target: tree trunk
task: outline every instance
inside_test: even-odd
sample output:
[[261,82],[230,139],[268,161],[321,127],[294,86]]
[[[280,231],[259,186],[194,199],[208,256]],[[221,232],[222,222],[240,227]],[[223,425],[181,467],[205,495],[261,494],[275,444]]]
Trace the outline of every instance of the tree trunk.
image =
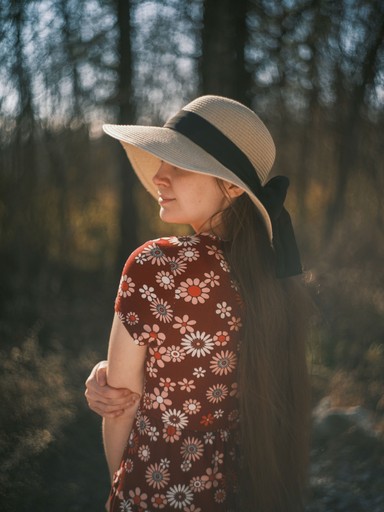
[[246,22],[246,17],[248,10],[248,0],[205,0],[204,5],[202,36],[202,53],[199,64],[200,78],[200,89],[203,94],[216,94],[230,97],[249,105],[251,97],[251,76],[245,65],[245,50],[248,37]]
[[[123,124],[133,124],[135,120],[135,112],[133,95],[132,76],[131,20],[131,0],[117,0],[117,18],[119,33],[118,53],[119,55],[119,73],[118,102],[119,108],[118,123]],[[117,265],[121,271],[122,265],[132,250],[138,246],[137,223],[138,225],[134,194],[134,190],[137,180],[134,172],[124,152],[120,149],[119,154],[119,160],[120,196],[121,200],[120,221],[120,243],[118,248],[117,261]]]

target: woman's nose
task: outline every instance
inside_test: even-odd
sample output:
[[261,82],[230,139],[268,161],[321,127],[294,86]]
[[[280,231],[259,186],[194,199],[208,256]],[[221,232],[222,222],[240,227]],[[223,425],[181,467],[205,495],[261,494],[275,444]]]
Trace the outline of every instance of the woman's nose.
[[164,185],[162,186],[169,184],[170,180],[169,179],[170,170],[173,169],[171,165],[165,162],[161,162],[160,166],[155,174],[152,179],[153,183],[157,186]]

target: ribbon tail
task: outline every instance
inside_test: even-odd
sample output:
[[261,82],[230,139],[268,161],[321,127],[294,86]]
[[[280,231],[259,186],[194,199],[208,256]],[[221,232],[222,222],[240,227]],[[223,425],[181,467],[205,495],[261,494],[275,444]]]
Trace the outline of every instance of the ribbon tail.
[[297,245],[291,220],[289,213],[285,208],[282,208],[280,215],[273,223],[273,245],[276,256],[276,274],[278,278],[283,278],[297,275],[302,273],[302,268],[299,251]]

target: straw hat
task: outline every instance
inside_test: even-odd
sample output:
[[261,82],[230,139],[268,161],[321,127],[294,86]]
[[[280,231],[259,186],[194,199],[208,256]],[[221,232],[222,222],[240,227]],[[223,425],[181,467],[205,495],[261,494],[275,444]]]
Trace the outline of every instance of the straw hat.
[[266,181],[275,158],[275,145],[269,132],[258,116],[251,110],[237,101],[220,96],[207,95],[198,98],[188,104],[162,127],[104,124],[103,131],[121,142],[136,173],[143,185],[157,199],[157,188],[152,180],[160,165],[161,160],[185,170],[206,174],[231,182],[246,191],[262,215],[271,240],[273,236],[270,215],[260,199],[262,186]]
[[277,176],[266,182],[275,158],[275,145],[269,132],[263,123],[253,111],[236,101],[220,96],[207,95],[196,99],[184,107],[161,127],[126,125],[103,125],[104,131],[121,142],[136,173],[144,186],[157,199],[157,188],[152,180],[162,161],[185,170],[213,176],[237,185],[247,193],[257,208],[263,219],[276,256],[276,275],[282,278],[302,273],[301,264],[290,216],[284,206],[289,180],[283,176]]

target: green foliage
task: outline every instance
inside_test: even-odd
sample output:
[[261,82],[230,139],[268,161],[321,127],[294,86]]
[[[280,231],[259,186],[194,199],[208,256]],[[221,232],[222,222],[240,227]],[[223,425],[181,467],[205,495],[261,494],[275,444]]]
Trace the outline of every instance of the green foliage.
[[0,354],[0,370],[2,377],[0,385],[2,404],[0,411],[0,419],[2,427],[2,434],[0,444],[0,492],[12,503],[17,495],[29,495],[31,490],[42,484],[37,469],[37,460],[62,436],[64,426],[73,419],[75,412],[73,394],[65,375],[64,354],[59,352],[44,355],[39,347],[38,338],[32,334],[20,347],[14,347],[7,351],[2,350]]

